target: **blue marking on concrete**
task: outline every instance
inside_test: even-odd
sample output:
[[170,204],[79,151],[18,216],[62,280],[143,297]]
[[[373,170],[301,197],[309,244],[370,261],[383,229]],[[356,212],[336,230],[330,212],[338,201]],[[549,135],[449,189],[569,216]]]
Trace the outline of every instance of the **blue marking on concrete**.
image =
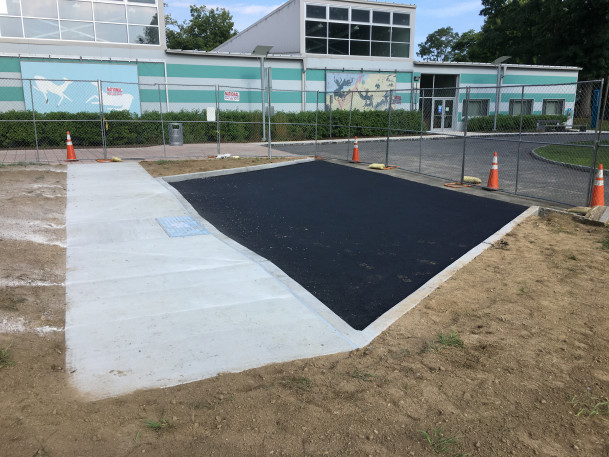
[[189,216],[179,216],[175,217],[169,217],[157,218],[158,222],[165,231],[170,237],[183,237],[209,234],[209,231],[202,226],[193,218]]

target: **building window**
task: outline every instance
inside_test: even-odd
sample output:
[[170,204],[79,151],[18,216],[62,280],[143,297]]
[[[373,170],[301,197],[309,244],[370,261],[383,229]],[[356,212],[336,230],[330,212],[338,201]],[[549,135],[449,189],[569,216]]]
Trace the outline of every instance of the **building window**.
[[558,99],[554,100],[548,99],[544,99],[543,101],[542,114],[547,115],[559,115],[563,114],[564,110],[564,105],[565,99]]
[[509,101],[509,114],[513,116],[528,115],[533,114],[533,107],[534,99],[526,99],[522,100],[518,99],[513,99]]
[[306,8],[306,18],[322,19],[326,19],[326,7],[324,6],[312,5],[307,5]]
[[353,8],[326,6],[307,4],[306,8],[305,33],[305,52],[320,54],[367,56],[386,57],[397,57],[406,58],[410,57],[410,44],[411,34],[409,14]]
[[0,37],[29,38],[74,41],[89,41],[159,45],[159,37],[158,0],[0,0]]
[[468,118],[478,117],[483,116],[489,116],[489,111],[490,99],[471,100],[471,98],[467,104],[467,112]]

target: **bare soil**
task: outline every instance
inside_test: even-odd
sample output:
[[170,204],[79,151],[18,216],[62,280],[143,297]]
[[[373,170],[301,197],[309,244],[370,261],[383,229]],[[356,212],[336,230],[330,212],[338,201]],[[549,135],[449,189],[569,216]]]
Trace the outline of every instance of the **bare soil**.
[[218,170],[259,165],[282,162],[293,160],[302,159],[302,157],[286,158],[277,158],[271,159],[260,157],[232,157],[223,159],[212,158],[200,160],[179,160],[171,161],[167,160],[147,161],[139,162],[146,171],[154,177],[167,176]]
[[[530,218],[460,271],[364,349],[347,353],[268,366],[165,389],[142,391],[116,398],[86,403],[70,386],[64,368],[65,254],[65,167],[0,167],[0,350],[0,457],[129,456],[432,456],[446,447],[444,456],[609,456],[609,306],[606,290],[609,279],[609,251],[602,246],[609,243],[608,228],[580,224],[572,216],[557,214]],[[184,168],[171,169],[167,173],[184,173]]]

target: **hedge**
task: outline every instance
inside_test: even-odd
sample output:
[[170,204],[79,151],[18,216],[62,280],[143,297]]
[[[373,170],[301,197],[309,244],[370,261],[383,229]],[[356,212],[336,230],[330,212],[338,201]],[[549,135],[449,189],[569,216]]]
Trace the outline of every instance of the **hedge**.
[[[215,142],[217,137],[216,122],[207,122],[205,110],[162,113],[164,133],[160,125],[161,116],[159,112],[148,112],[140,115],[126,111],[113,111],[105,114],[104,121],[100,120],[98,113],[83,112],[79,113],[58,112],[46,113],[36,113],[36,130],[39,148],[65,147],[66,131],[70,131],[74,146],[102,146],[102,124],[106,130],[106,146],[132,146],[163,144],[163,134],[169,144],[169,123],[181,122],[184,143]],[[332,123],[331,136],[337,138],[354,137],[385,136],[387,132],[388,113],[384,111],[352,111],[351,116],[351,129],[349,130],[349,110],[336,110],[331,112],[317,112],[317,139],[330,137],[330,117]],[[248,112],[238,111],[220,111],[220,138],[222,142],[258,142],[262,140],[262,118],[261,111]],[[0,114],[0,148],[24,148],[35,147],[35,137],[32,111],[8,111]],[[275,141],[315,140],[316,112],[291,113],[287,112],[276,112],[271,119],[271,138]],[[394,110],[391,114],[391,135],[400,135],[420,131],[421,111]]]
[[[537,121],[544,120],[555,120],[561,123],[567,122],[568,117],[565,115],[522,115],[522,122],[523,124],[522,131],[536,131],[537,125]],[[497,126],[495,130],[503,132],[518,132],[520,128],[521,115],[509,115],[499,114],[497,117]],[[489,132],[494,130],[494,115],[482,117],[475,117],[468,120],[467,127],[468,131],[485,132]]]

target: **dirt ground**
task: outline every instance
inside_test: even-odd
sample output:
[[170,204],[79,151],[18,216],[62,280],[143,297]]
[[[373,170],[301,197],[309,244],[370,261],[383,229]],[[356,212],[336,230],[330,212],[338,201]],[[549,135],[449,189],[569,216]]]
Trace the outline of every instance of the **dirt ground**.
[[232,157],[223,159],[191,160],[180,160],[170,161],[166,160],[148,161],[143,161],[139,163],[154,177],[165,176],[208,171],[232,168],[260,165],[270,163],[275,163],[299,159],[303,157],[285,158],[275,158],[270,160],[266,158],[258,157],[244,157],[236,158]]
[[[609,456],[609,303],[606,290],[609,275],[609,236],[607,228],[580,224],[564,214],[529,218],[493,247],[480,255],[364,349],[342,354],[278,364],[165,389],[145,391],[94,402],[83,401],[69,385],[69,373],[64,372],[65,250],[65,166],[0,167],[0,436],[0,457],[139,456],[431,456],[441,453],[450,456]],[[175,170],[166,165],[166,174],[186,172],[182,164]]]

